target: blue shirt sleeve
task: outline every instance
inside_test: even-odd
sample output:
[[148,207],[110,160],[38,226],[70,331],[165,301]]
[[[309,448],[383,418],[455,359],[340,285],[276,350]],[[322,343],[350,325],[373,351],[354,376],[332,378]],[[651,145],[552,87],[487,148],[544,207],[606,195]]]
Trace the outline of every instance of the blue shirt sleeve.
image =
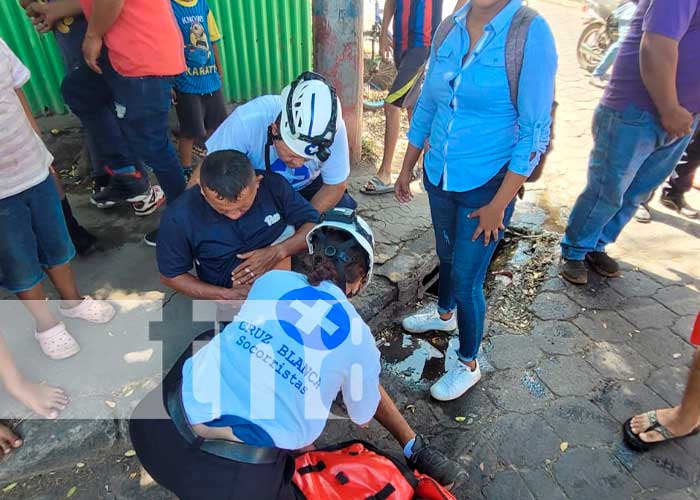
[[267,173],[266,175],[269,179],[271,191],[286,223],[297,228],[309,222],[317,222],[319,218],[319,214],[317,210],[293,188],[285,178],[275,173]]
[[[410,144],[419,149],[423,149],[425,142],[430,134],[434,117],[436,112],[437,106],[433,93],[428,91],[422,91],[416,104],[407,137]],[[429,82],[432,74],[432,69],[435,65],[435,51],[433,47],[431,51],[425,78],[424,82]]]
[[518,96],[518,120],[519,136],[510,161],[509,170],[520,175],[529,176],[539,163],[541,156],[548,148],[552,123],[551,115],[554,98],[555,78],[557,67],[557,54],[554,37],[545,19],[539,16],[532,21],[526,44]]
[[177,221],[175,214],[171,211],[166,211],[161,220],[158,235],[158,240],[156,250],[156,255],[158,267],[161,274],[167,278],[173,278],[187,273],[193,268],[194,256],[189,240],[185,234],[183,224]]

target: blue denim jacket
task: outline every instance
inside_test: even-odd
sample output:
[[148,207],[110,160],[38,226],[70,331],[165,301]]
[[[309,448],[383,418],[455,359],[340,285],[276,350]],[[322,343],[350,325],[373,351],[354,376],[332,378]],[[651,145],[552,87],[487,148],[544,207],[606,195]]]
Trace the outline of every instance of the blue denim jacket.
[[526,43],[518,101],[519,116],[511,101],[505,66],[505,43],[513,17],[521,4],[521,0],[513,0],[484,28],[484,34],[468,59],[464,61],[471,44],[466,26],[470,2],[454,15],[456,25],[436,52],[432,50],[423,90],[416,106],[408,135],[411,144],[421,149],[428,138],[430,147],[425,157],[426,174],[433,185],[438,185],[442,177],[442,188],[447,191],[463,192],[482,186],[508,163],[511,171],[526,176],[531,174],[549,143],[557,57],[554,38],[545,20],[539,16],[532,22]]

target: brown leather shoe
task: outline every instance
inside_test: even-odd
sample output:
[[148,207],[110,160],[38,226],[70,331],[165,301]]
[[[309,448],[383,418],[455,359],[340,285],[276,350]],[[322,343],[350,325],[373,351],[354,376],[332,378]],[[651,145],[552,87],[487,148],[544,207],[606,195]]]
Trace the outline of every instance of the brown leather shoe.
[[589,252],[586,256],[586,261],[591,266],[594,271],[602,276],[612,278],[621,276],[621,271],[618,263],[604,252]]
[[588,271],[583,261],[577,261],[564,259],[560,267],[560,275],[569,282],[576,285],[584,285],[588,283]]

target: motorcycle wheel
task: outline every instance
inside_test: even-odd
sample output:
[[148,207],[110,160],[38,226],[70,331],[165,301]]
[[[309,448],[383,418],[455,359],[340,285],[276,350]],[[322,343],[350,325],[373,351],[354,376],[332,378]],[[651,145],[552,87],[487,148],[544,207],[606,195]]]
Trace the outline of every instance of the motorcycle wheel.
[[579,38],[577,45],[577,59],[580,67],[591,73],[600,62],[603,55],[600,39],[605,36],[605,25],[601,22],[593,22],[585,27]]

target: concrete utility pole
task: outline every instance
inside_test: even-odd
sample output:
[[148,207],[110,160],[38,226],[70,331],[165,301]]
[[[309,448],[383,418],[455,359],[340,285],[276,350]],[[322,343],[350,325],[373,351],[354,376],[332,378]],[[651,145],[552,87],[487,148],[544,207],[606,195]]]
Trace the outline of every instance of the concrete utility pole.
[[364,68],[362,43],[363,39],[363,0],[313,0],[314,67],[316,71],[328,78],[335,88],[343,106],[343,116],[347,127],[350,150],[350,160],[353,165],[360,162],[362,147],[362,114],[363,76]]

